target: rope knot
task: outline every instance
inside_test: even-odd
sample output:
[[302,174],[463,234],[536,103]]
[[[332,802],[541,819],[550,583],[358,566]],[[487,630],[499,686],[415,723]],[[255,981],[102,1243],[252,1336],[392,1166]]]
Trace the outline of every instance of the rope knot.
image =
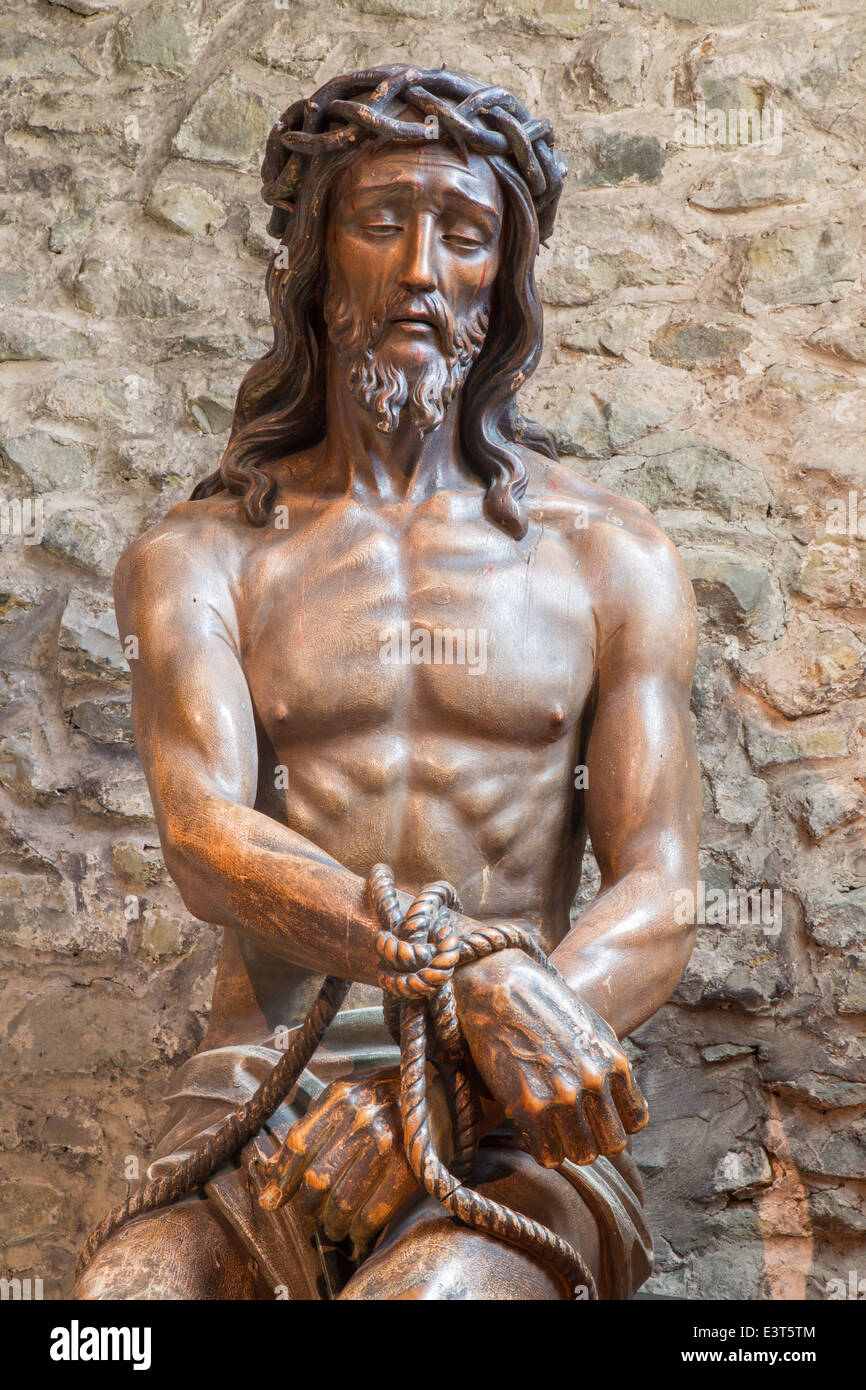
[[[520,949],[555,974],[543,951],[524,929],[506,923],[486,924],[461,937],[454,931],[451,911],[462,911],[455,889],[444,880],[432,883],[420,891],[403,917],[391,869],[378,863],[367,878],[368,896],[380,923],[375,945],[382,965],[377,978],[384,993],[383,1010],[386,1024],[401,1049],[401,1113],[404,1149],[408,1163],[419,1183],[459,1221],[529,1251],[553,1266],[565,1280],[572,1298],[577,1281],[596,1299],[597,1292],[591,1271],[578,1251],[546,1226],[489,1198],[467,1186],[474,1167],[479,1135],[477,1104],[472,1085],[472,1068],[459,1025],[452,981],[456,968],[503,950]],[[430,1127],[426,1085],[428,1045],[433,1047],[431,1059],[445,1086],[453,1124],[454,1154],[449,1167],[439,1157]]]
[[380,969],[378,976],[379,986],[388,994],[397,999],[429,998],[438,993],[451,979],[461,956],[459,939],[450,929],[450,925],[444,924],[435,930],[435,944],[429,941],[415,945],[402,941],[388,930],[379,931],[375,945],[380,958],[390,969]]
[[369,895],[382,927],[376,938],[376,950],[382,965],[377,977],[380,988],[394,1000],[432,999],[447,987],[461,958],[460,941],[451,928],[450,909],[460,910],[461,904],[453,886],[442,879],[430,884],[417,895],[404,919],[401,913],[391,872],[386,865],[376,865],[369,876]]

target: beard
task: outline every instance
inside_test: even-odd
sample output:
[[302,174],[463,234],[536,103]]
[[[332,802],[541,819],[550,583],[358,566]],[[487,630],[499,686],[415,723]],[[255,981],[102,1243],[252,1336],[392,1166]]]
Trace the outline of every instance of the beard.
[[[331,343],[344,370],[350,391],[361,406],[377,416],[376,427],[387,434],[396,430],[405,410],[414,429],[422,436],[441,424],[446,412],[483,345],[489,322],[489,298],[473,306],[466,318],[457,320],[438,293],[410,296],[404,291],[396,291],[375,308],[371,316],[361,321],[348,301],[329,286],[322,307]],[[410,373],[379,348],[391,319],[407,311],[429,315],[438,331],[442,352]]]

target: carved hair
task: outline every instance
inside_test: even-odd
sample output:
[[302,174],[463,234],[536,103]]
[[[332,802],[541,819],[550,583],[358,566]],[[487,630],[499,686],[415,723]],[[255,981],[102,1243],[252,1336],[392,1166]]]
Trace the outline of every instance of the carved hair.
[[[272,350],[249,369],[238,392],[229,441],[218,470],[197,485],[191,497],[203,498],[224,490],[241,497],[250,523],[266,524],[278,490],[267,465],[316,445],[325,435],[325,369],[327,334],[322,311],[325,270],[325,238],[332,186],[361,152],[371,153],[386,145],[448,140],[464,154],[470,150],[486,157],[501,183],[505,202],[501,264],[486,341],[465,380],[460,407],[460,430],[467,461],[486,485],[485,507],[488,517],[518,539],[527,532],[521,501],[528,480],[518,444],[556,459],[548,432],[519,414],[514,396],[536,367],[542,344],[542,317],[534,279],[534,264],[539,242],[550,236],[565,171],[564,161],[552,151],[553,133],[548,120],[534,120],[511,93],[450,72],[391,65],[338,77],[287,109],[270,133],[262,169],[263,197],[273,208],[268,231],[281,238],[287,254],[271,261],[265,282],[275,330]],[[398,119],[407,106],[423,114],[424,122]]]

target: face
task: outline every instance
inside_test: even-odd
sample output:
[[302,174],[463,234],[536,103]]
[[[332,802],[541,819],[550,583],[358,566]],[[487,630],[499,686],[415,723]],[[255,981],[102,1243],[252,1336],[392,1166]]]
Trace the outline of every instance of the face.
[[380,429],[394,430],[405,407],[421,433],[437,425],[484,342],[492,290],[499,266],[503,200],[495,174],[483,157],[470,155],[467,163],[442,144],[421,147],[392,147],[377,156],[358,158],[338,183],[329,226],[327,254],[328,286],[324,310],[330,337],[355,397],[377,414]]

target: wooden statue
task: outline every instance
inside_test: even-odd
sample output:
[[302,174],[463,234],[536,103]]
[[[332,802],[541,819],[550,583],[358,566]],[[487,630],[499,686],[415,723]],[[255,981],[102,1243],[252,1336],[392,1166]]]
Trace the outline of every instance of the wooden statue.
[[[694,933],[674,920],[674,892],[696,882],[700,783],[688,706],[698,630],[691,587],[674,549],[647,512],[559,466],[549,435],[520,414],[515,396],[539,361],[543,326],[533,273],[539,242],[550,236],[565,170],[548,120],[534,119],[510,93],[451,72],[391,66],[338,77],[284,113],[267,142],[263,191],[280,245],[267,274],[275,345],[244,377],[221,467],[122,555],[115,579],[120,636],[137,635],[132,714],[168,867],[191,914],[224,930],[208,1036],[176,1077],[148,1185],[106,1219],[85,1247],[74,1292],[79,1299],[511,1299],[628,1298],[649,1272],[650,1246],[628,1139],[648,1118],[620,1040],[659,1009],[683,973]],[[599,896],[569,925],[587,833],[602,873]]]

